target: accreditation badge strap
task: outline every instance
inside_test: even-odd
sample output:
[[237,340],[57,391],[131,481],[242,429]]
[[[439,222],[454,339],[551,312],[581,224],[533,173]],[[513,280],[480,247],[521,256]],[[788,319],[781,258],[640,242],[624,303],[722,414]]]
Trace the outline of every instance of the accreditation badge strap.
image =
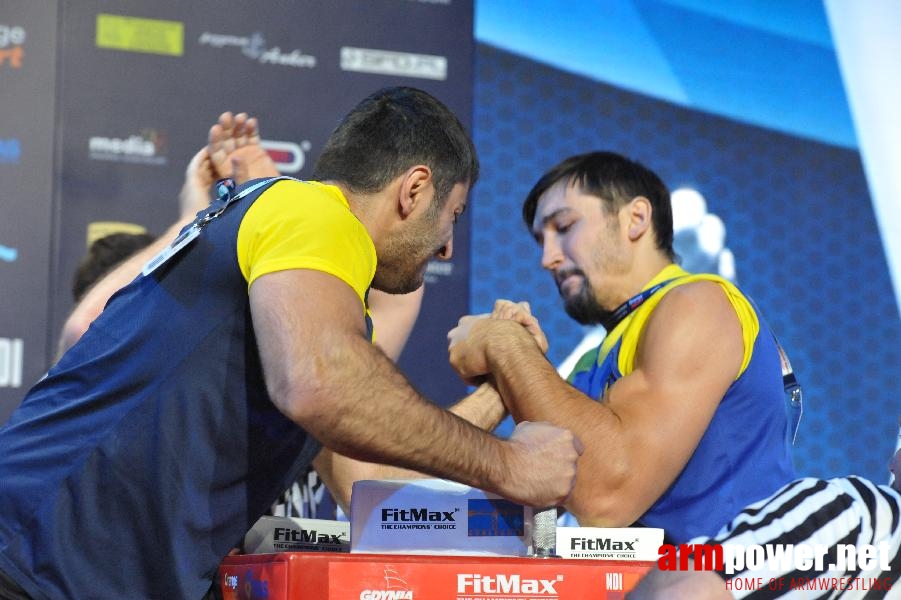
[[792,421],[792,435],[791,444],[795,445],[801,418],[803,414],[803,410],[802,391],[787,354],[774,334],[773,337],[780,360],[784,389],[787,396],[790,413],[790,417]]
[[228,206],[252,193],[258,189],[280,180],[297,180],[288,176],[280,176],[262,180],[246,188],[236,195],[232,195],[235,189],[235,182],[230,178],[222,179],[216,182],[215,187],[217,197],[207,208],[197,213],[193,222],[183,230],[168,246],[146,263],[142,270],[142,275],[147,276],[156,270],[196,238],[207,224],[222,214]]
[[611,332],[619,323],[640,306],[650,297],[659,290],[678,278],[672,278],[659,283],[637,294],[618,306],[602,324],[607,332]]
[[[790,441],[791,445],[795,445],[800,424],[803,413],[803,406],[801,386],[795,374],[787,353],[779,341],[772,327],[767,323],[767,327],[770,331],[779,357],[785,395],[784,404],[786,415],[789,420],[789,431],[786,437],[786,441]],[[748,300],[752,305],[760,320],[764,323],[762,313],[749,296]]]

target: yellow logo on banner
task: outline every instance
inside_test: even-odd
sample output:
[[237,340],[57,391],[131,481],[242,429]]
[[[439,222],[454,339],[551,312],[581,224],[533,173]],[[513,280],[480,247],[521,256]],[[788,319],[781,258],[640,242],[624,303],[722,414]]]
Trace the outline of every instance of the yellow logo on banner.
[[182,56],[184,49],[184,23],[177,21],[173,21],[130,17],[99,13],[97,17],[96,32],[96,45],[101,48],[175,56]]
[[131,223],[111,221],[99,221],[89,223],[87,229],[86,244],[89,248],[95,241],[108,235],[120,233],[135,234],[143,234],[147,233],[146,228],[142,225]]

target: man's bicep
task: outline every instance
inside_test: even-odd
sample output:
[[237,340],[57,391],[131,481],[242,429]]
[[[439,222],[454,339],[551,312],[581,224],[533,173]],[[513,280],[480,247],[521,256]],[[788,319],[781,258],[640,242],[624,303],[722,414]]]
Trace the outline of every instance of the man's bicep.
[[644,373],[650,387],[675,398],[674,402],[681,404],[679,397],[697,397],[716,405],[739,374],[744,354],[744,345],[741,326],[734,309],[718,286],[709,282],[700,282],[673,291],[661,302],[649,320],[642,335],[636,356],[636,369]]
[[743,353],[741,329],[735,312],[719,290],[705,285],[705,288],[671,292],[658,306],[643,333],[636,357],[635,370],[611,387],[608,400],[612,409],[631,425],[627,430],[647,449],[642,454],[643,467],[651,469],[664,479],[674,479],[685,465],[705,432],[720,402],[740,369]]
[[250,288],[250,307],[258,347],[268,389],[273,401],[282,411],[291,416],[295,408],[294,403],[307,398],[314,398],[325,380],[333,371],[326,357],[340,354],[343,345],[365,337],[364,309],[357,295],[349,285],[335,276],[319,271],[304,269],[292,269],[265,274],[255,280]]

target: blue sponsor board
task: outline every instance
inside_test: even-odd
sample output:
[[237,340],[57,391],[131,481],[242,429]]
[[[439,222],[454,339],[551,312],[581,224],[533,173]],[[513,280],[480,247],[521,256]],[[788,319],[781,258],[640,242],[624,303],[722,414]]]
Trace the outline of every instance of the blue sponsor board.
[[493,536],[524,536],[525,523],[523,506],[503,499],[469,499],[468,504],[468,536],[472,537]]

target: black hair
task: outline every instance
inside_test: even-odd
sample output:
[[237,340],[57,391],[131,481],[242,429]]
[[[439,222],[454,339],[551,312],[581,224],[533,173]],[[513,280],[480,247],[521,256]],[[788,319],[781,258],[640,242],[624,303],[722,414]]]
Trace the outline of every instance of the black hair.
[[582,192],[599,198],[608,212],[612,214],[637,196],[648,198],[652,207],[652,220],[657,248],[665,253],[670,259],[675,260],[675,253],[673,249],[673,220],[670,193],[667,187],[655,173],[641,164],[613,152],[596,151],[569,157],[552,168],[539,179],[527,196],[522,206],[522,215],[527,227],[531,230],[539,199],[547,190],[560,181],[566,181],[568,185],[577,185]]
[[343,119],[332,133],[314,167],[313,178],[320,181],[339,181],[357,193],[374,193],[383,189],[392,180],[414,165],[423,164],[431,168],[436,192],[437,205],[443,205],[455,184],[462,183],[474,186],[479,174],[479,164],[473,143],[456,116],[442,103],[424,91],[409,87],[393,87],[379,90],[362,101]]

